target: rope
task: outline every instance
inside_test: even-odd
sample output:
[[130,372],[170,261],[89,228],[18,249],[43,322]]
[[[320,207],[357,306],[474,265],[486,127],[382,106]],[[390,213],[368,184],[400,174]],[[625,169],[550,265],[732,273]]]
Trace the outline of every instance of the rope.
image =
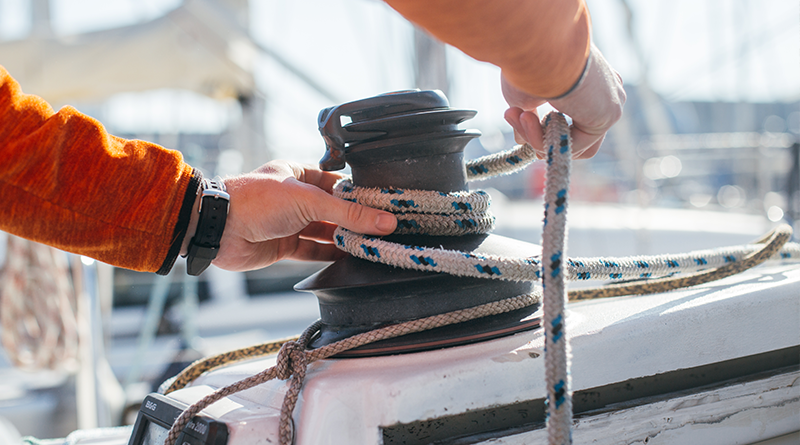
[[76,370],[78,341],[76,314],[76,297],[70,281],[65,253],[50,247],[10,235],[7,239],[6,263],[0,281],[0,321],[2,344],[12,363],[16,366],[27,370],[50,369],[64,369],[71,371]]
[[565,309],[567,298],[563,260],[566,256],[567,216],[569,182],[572,152],[569,126],[562,114],[550,113],[545,120],[544,146],[547,150],[547,165],[545,183],[545,201],[544,224],[542,238],[542,255],[543,321],[545,332],[545,385],[547,393],[547,421],[548,443],[552,445],[572,444],[571,432],[572,422],[572,398],[569,372],[570,366],[570,351],[566,331],[566,316]]
[[[334,240],[341,249],[359,258],[403,268],[447,273],[455,275],[518,281],[542,281],[546,348],[545,369],[548,411],[548,438],[550,444],[571,444],[572,407],[569,376],[569,347],[566,334],[564,309],[567,299],[578,300],[626,295],[655,293],[714,281],[740,272],[770,259],[800,258],[800,245],[787,242],[792,233],[788,226],[777,227],[772,233],[750,245],[680,254],[613,258],[567,258],[566,253],[566,217],[571,148],[569,128],[562,114],[552,112],[545,120],[545,145],[548,149],[542,255],[526,258],[510,258],[399,244],[337,228]],[[521,308],[539,301],[537,295],[524,295],[472,308],[389,326],[361,334],[309,351],[308,343],[319,330],[320,322],[313,324],[300,337],[233,351],[196,362],[180,374],[169,386],[166,393],[182,388],[202,373],[229,363],[279,351],[276,365],[248,378],[218,390],[192,405],[174,422],[164,445],[173,443],[189,420],[207,406],[222,398],[275,378],[291,379],[281,412],[280,439],[282,444],[290,444],[293,436],[291,417],[309,363],[372,342]],[[335,185],[334,195],[347,200],[394,212],[398,219],[398,233],[418,233],[432,235],[456,235],[486,233],[493,228],[494,218],[489,211],[489,196],[483,191],[446,193],[392,188],[360,188],[345,179]],[[525,144],[508,151],[470,161],[466,164],[468,181],[479,180],[520,170],[537,158],[531,147]],[[618,283],[598,288],[566,292],[565,280],[584,280],[609,279]],[[618,282],[632,279],[645,281],[632,283]]]
[[409,190],[394,188],[377,188],[355,187],[349,179],[341,179],[335,186],[334,193],[337,197],[371,207],[393,212],[399,222],[395,234],[461,235],[487,233],[494,228],[494,218],[489,211],[490,198],[485,191],[446,193],[442,192],[418,190]]
[[291,375],[292,380],[282,407],[279,427],[281,444],[290,444],[292,439],[291,417],[305,373],[305,367],[312,362],[332,356],[344,351],[378,341],[489,316],[508,312],[530,306],[540,301],[540,296],[535,294],[514,297],[470,308],[387,326],[347,338],[313,350],[306,350],[308,343],[320,329],[321,321],[314,322],[296,341],[289,340],[283,343],[275,365],[259,373],[213,392],[186,409],[174,422],[164,443],[168,445],[174,444],[183,429],[193,417],[203,409],[222,398],[276,378],[285,379]]
[[497,153],[478,158],[467,162],[466,167],[468,181],[478,181],[487,179],[497,176],[515,173],[524,169],[529,164],[537,159],[537,155],[531,146],[526,143],[517,146],[510,150]]
[[[460,276],[498,279],[512,281],[538,281],[541,277],[541,256],[522,258],[502,257],[494,255],[477,255],[448,249],[413,246],[390,242],[366,235],[356,234],[340,227],[335,230],[334,238],[338,246],[352,255],[365,260],[404,268],[445,273]],[[746,245],[695,251],[682,254],[620,257],[570,258],[566,260],[566,279],[571,281],[586,280],[608,280],[617,282],[636,279],[668,277],[683,273],[691,273],[717,268],[741,261],[763,247],[755,243]],[[772,255],[769,260],[800,259],[800,243],[786,243],[780,250]]]
[[[335,196],[365,205],[398,212],[399,233],[420,233],[457,236],[469,233],[488,233],[493,226],[494,219],[488,210],[488,196],[484,191],[448,193],[412,190],[364,188],[355,187],[346,178],[335,185],[334,192]],[[459,276],[487,278],[515,281],[538,281],[541,277],[541,257],[514,258],[491,255],[477,255],[446,249],[414,246],[391,242],[368,235],[357,234],[340,227],[336,230],[334,238],[337,245],[354,256],[370,261],[403,268],[446,273]],[[570,258],[566,262],[566,278],[571,281],[582,280],[601,280],[622,281],[635,279],[664,277],[718,268],[741,260],[762,248],[755,243],[747,245],[694,251],[682,254],[618,257]],[[800,259],[800,243],[788,243],[770,258],[775,260]],[[509,163],[511,170],[518,167]],[[561,198],[554,196],[554,202]],[[498,166],[491,170],[497,172]]]
[[776,257],[783,249],[792,235],[792,228],[787,225],[779,225],[755,244],[761,247],[749,254],[740,261],[730,263],[717,269],[702,272],[697,274],[681,277],[647,280],[640,283],[629,283],[613,284],[598,288],[582,289],[568,292],[570,301],[574,301],[613,297],[625,295],[640,295],[665,292],[671,290],[699,285],[718,280],[740,273]]
[[263,356],[271,355],[277,353],[285,343],[298,340],[301,336],[295,336],[283,339],[229,351],[197,360],[180,372],[164,391],[163,394],[168,394],[187,385],[205,372],[226,365]]
[[[649,280],[639,283],[618,283],[595,288],[588,288],[568,291],[568,301],[576,301],[614,297],[626,295],[644,295],[700,285],[740,273],[774,257],[775,252],[780,251],[783,243],[791,237],[791,230],[786,226],[780,226],[764,237],[764,242],[759,249],[740,262],[732,263],[725,267],[704,273],[677,278],[668,278]],[[174,378],[167,381],[161,393],[166,394],[181,389],[206,372],[235,363],[277,353],[286,342],[298,340],[299,335],[288,338],[229,351],[197,360],[182,371]]]

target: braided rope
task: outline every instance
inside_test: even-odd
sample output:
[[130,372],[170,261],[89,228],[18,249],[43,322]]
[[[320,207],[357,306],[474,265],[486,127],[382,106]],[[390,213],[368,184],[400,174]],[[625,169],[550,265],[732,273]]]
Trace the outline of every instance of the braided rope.
[[8,235],[6,261],[0,281],[0,321],[2,344],[14,366],[29,370],[46,369],[65,369],[72,372],[77,368],[78,339],[76,315],[76,297],[69,278],[66,255],[54,248]]
[[[541,256],[522,258],[505,257],[494,255],[480,255],[439,248],[414,246],[391,242],[367,235],[357,234],[340,227],[335,230],[334,238],[337,245],[352,255],[365,260],[410,269],[439,272],[466,277],[489,278],[512,281],[538,281],[541,277]],[[745,245],[695,251],[682,254],[666,254],[643,256],[616,257],[572,258],[566,260],[566,279],[571,281],[582,280],[599,280],[622,281],[636,279],[667,277],[683,273],[693,273],[717,268],[739,262],[763,247],[756,243]],[[767,260],[777,261],[800,260],[800,244],[787,242]]]
[[566,330],[566,316],[565,309],[567,298],[563,259],[566,258],[567,214],[568,194],[572,151],[569,127],[563,114],[551,113],[545,119],[545,129],[544,146],[547,150],[547,166],[545,184],[545,200],[544,223],[542,238],[542,257],[543,321],[545,332],[545,382],[548,414],[547,419],[548,441],[549,445],[563,445],[572,443],[571,433],[572,419],[572,396],[570,390],[570,350]]
[[569,292],[569,300],[574,301],[613,297],[627,295],[641,295],[665,292],[671,290],[699,285],[725,278],[739,273],[775,258],[783,249],[792,235],[792,228],[787,225],[780,225],[757,242],[760,248],[749,254],[740,261],[730,263],[719,268],[687,276],[647,280],[636,283],[618,283],[596,288],[574,290]]
[[523,170],[529,164],[537,159],[537,155],[533,149],[529,144],[525,143],[514,147],[513,149],[482,157],[466,162],[467,175],[468,181],[477,181],[487,179],[496,176],[510,174]]
[[313,350],[306,350],[309,341],[319,330],[322,325],[321,321],[314,322],[296,341],[289,340],[285,342],[280,349],[276,365],[254,375],[217,390],[198,401],[183,411],[173,424],[165,440],[164,445],[174,444],[183,429],[191,419],[206,407],[223,398],[276,378],[285,379],[291,376],[292,380],[282,406],[279,429],[281,444],[288,445],[292,440],[291,416],[305,375],[305,368],[309,363],[332,356],[344,351],[378,341],[480,318],[512,311],[530,306],[540,301],[540,295],[526,294],[470,308],[387,326],[341,340]]
[[487,233],[494,228],[495,217],[489,212],[490,198],[485,191],[447,193],[441,192],[392,188],[370,188],[354,186],[350,180],[346,178],[337,182],[333,191],[334,196],[363,205],[393,212],[398,220],[397,234],[459,235]]
[[230,364],[259,357],[265,356],[277,353],[285,343],[292,341],[296,341],[301,337],[295,336],[292,337],[229,351],[197,360],[185,368],[170,382],[168,387],[164,390],[163,394],[168,394],[187,385],[205,372]]

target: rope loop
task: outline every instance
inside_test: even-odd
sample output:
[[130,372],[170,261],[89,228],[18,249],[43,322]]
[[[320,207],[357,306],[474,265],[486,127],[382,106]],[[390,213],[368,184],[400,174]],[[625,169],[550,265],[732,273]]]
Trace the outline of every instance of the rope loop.
[[286,380],[298,373],[300,369],[305,369],[306,361],[304,351],[304,346],[297,341],[287,341],[281,348],[278,353],[276,366],[277,378],[282,380]]
[[289,341],[282,346],[278,354],[276,369],[277,373],[277,378],[284,380],[291,378],[289,388],[284,398],[282,405],[279,428],[280,439],[282,444],[290,444],[293,442],[294,430],[292,418],[292,414],[300,393],[306,374],[308,361],[305,349],[305,344],[298,341]]

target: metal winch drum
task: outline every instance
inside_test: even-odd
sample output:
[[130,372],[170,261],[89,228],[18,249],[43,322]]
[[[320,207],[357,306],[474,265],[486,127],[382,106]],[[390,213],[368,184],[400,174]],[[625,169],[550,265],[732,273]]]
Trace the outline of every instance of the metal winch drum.
[[[354,186],[387,189],[413,189],[445,192],[468,191],[464,152],[467,142],[481,135],[479,131],[458,129],[459,124],[475,115],[475,111],[450,108],[447,98],[439,91],[401,91],[348,103],[322,110],[319,116],[319,129],[326,143],[326,154],[320,162],[321,169],[328,171],[343,169],[349,163]],[[481,279],[397,268],[348,256],[337,261],[296,285],[295,290],[314,292],[318,299],[323,328],[310,346],[316,348],[384,325],[418,319],[533,292],[535,283]],[[524,309],[374,343],[342,353],[338,356],[369,356],[419,351],[482,341],[538,327],[540,320],[532,316],[539,306],[533,305]],[[499,255],[515,257],[528,257],[540,254],[539,246],[491,234],[458,236],[392,235],[383,239],[407,245],[442,248],[480,255]]]

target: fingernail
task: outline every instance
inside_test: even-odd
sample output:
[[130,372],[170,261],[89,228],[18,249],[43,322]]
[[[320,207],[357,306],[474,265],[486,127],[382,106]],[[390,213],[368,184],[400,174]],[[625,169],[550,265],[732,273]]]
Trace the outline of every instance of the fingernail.
[[385,213],[380,213],[377,218],[375,225],[378,230],[385,232],[394,231],[396,224],[396,219],[393,215]]

